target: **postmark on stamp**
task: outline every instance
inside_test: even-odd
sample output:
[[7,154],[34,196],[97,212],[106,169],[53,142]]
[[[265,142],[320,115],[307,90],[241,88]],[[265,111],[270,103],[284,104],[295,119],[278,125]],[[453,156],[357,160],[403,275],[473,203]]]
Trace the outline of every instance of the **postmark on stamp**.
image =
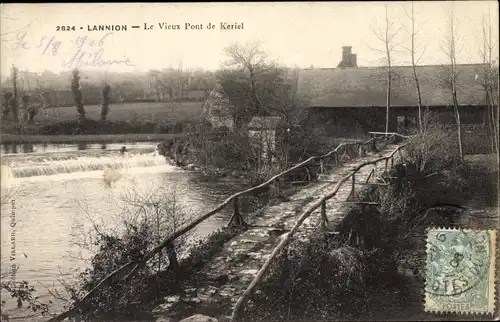
[[487,314],[494,313],[495,305],[495,268],[496,230],[472,230],[437,228],[430,228],[427,234],[427,250],[425,296],[425,311],[438,313]]

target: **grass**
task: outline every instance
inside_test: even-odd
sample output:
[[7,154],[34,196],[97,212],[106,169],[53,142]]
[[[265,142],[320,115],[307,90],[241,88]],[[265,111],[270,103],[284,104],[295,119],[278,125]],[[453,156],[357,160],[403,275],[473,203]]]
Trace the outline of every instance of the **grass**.
[[[191,120],[197,118],[201,113],[202,102],[155,102],[151,103],[123,103],[111,104],[109,108],[109,113],[107,119],[111,121],[141,121],[143,122],[167,119],[175,119],[179,121]],[[49,108],[45,109],[45,115],[42,111],[35,117],[35,125],[39,126],[43,126],[57,122],[68,121],[75,120],[77,116],[76,107],[60,107],[58,108]],[[87,119],[100,119],[101,105],[89,105],[85,107]]]
[[[100,121],[101,105],[91,105],[85,106],[86,115],[85,134],[131,134],[140,133],[144,134],[157,133],[170,133],[172,126],[197,120],[202,114],[202,102],[154,102],[152,103],[122,103],[110,105],[107,121]],[[77,113],[75,107],[59,107],[57,108],[48,108],[40,112],[35,118],[34,123],[26,126],[26,135],[73,135],[77,126]],[[12,134],[17,133],[13,123],[12,115],[2,118],[2,133]],[[16,141],[37,142],[33,138],[25,137],[17,137]],[[66,143],[72,139],[64,139]],[[106,141],[109,139],[95,138]]]

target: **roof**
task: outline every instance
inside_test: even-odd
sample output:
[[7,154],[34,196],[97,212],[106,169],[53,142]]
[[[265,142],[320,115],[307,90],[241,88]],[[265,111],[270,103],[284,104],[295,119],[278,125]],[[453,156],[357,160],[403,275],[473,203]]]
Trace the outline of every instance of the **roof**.
[[[355,67],[353,68],[301,69],[299,73],[297,92],[307,106],[312,107],[353,107],[386,106],[387,67]],[[431,66],[416,66],[416,72],[419,79],[423,106],[444,106],[453,105],[450,88],[446,81],[449,77],[449,66],[435,65]],[[485,91],[476,80],[476,75],[483,75],[487,65],[479,64],[471,64],[467,65],[457,65],[457,98],[460,105],[486,105]],[[391,98],[391,106],[417,106],[418,97],[413,75],[412,66],[393,66],[393,72]]]

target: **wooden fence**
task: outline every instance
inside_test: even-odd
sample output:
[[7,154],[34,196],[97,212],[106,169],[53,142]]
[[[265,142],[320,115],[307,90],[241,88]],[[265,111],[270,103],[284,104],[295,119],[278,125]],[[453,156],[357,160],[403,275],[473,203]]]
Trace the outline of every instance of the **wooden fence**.
[[[61,321],[75,314],[79,308],[88,298],[110,282],[115,277],[119,274],[123,274],[126,269],[132,268],[121,280],[125,282],[140,269],[144,267],[149,260],[166,248],[169,254],[169,259],[178,262],[172,243],[179,237],[190,231],[202,222],[215,215],[228,205],[233,204],[234,212],[228,224],[244,225],[244,221],[239,209],[239,198],[246,195],[250,195],[260,189],[275,184],[279,192],[280,178],[297,169],[311,165],[315,162],[320,161],[322,171],[324,163],[330,159],[335,166],[341,164],[345,156],[352,154],[357,155],[360,148],[369,151],[377,147],[377,143],[381,141],[385,144],[399,137],[407,138],[397,133],[390,133],[372,132],[373,137],[365,142],[347,142],[339,144],[334,150],[320,156],[314,156],[278,174],[261,184],[240,192],[233,194],[213,209],[188,223],[167,237],[158,245],[139,260],[126,263],[109,274],[102,280],[69,310],[51,318],[49,322]],[[309,208],[299,219],[288,235],[274,250],[246,291],[238,301],[233,313],[233,319],[238,313],[247,297],[261,280],[270,263],[281,249],[283,249],[303,221],[316,209],[321,206],[325,209],[324,220],[326,216],[326,201],[334,196],[344,182],[351,178],[354,186],[355,182],[355,173],[365,166],[386,160],[385,168],[387,172],[388,160],[393,164],[393,155],[401,149],[398,148],[388,156],[364,163],[338,182],[332,192],[322,197]]]
[[[326,202],[335,196],[342,185],[350,179],[352,180],[351,191],[351,195],[355,197],[355,191],[356,173],[363,168],[370,165],[376,166],[379,162],[384,162],[384,173],[394,166],[394,158],[397,152],[401,160],[403,160],[402,150],[408,143],[399,146],[388,155],[380,158],[362,163],[355,168],[348,174],[339,180],[332,190],[324,195],[305,210],[288,233],[274,249],[248,287],[238,300],[233,310],[230,322],[236,321],[241,313],[248,298],[253,291],[263,279],[265,274],[271,263],[278,255],[280,251],[284,249],[290,242],[292,238],[304,221],[317,209],[321,206],[320,229],[325,230],[327,221],[326,212]],[[377,132],[369,132],[375,136],[371,139],[374,140],[380,135],[387,137],[387,133]],[[367,183],[370,179],[375,177],[374,169],[373,169],[366,180]],[[391,137],[410,138],[394,133],[390,133]]]

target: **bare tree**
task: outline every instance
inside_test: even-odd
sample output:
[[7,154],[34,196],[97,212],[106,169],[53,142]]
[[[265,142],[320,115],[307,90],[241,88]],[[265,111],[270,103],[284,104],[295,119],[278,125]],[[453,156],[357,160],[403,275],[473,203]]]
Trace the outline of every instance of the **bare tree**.
[[163,101],[164,95],[163,90],[163,86],[162,82],[160,78],[161,72],[158,70],[150,70],[149,72],[149,76],[154,78],[154,82],[150,82],[150,85],[154,92],[157,101]]
[[454,16],[453,4],[451,4],[451,8],[449,13],[448,34],[444,40],[443,51],[447,56],[450,63],[447,69],[447,79],[446,81],[451,90],[454,110],[454,114],[457,126],[458,141],[460,158],[463,159],[463,149],[461,127],[457,96],[457,85],[458,75],[456,59],[458,54],[457,45],[459,39],[457,31],[458,23]]
[[[423,25],[420,25],[416,31],[416,23],[414,5],[414,1],[411,1],[411,11],[412,12],[408,13],[405,8],[405,12],[411,23],[411,29],[404,28],[411,38],[411,47],[406,49],[411,55],[412,70],[413,74],[413,78],[415,82],[418,100],[418,117],[419,129],[421,133],[423,129],[422,120],[422,101],[420,87],[419,79],[417,74],[416,67],[420,59],[425,51],[425,45],[422,50],[416,42],[416,38],[418,34],[421,30]],[[416,56],[419,51],[421,55],[416,60]]]
[[9,105],[12,110],[14,122],[15,122],[16,126],[18,126],[19,118],[19,111],[18,90],[17,82],[18,78],[18,70],[14,65],[12,68],[13,94],[13,95],[10,99],[10,103]]
[[[235,77],[239,72],[240,76],[239,83],[242,85],[249,84],[249,88],[248,92],[245,88],[241,88],[244,100],[249,99],[249,104],[248,109],[253,113],[260,111],[263,107],[259,98],[257,86],[258,79],[268,68],[266,61],[267,55],[261,48],[259,42],[254,42],[243,45],[236,42],[225,49],[225,53],[229,58],[224,64],[225,66],[233,71]],[[242,80],[241,76],[245,77]],[[237,78],[234,78],[238,82]]]
[[498,62],[498,48],[494,48],[496,47],[492,37],[492,24],[490,11],[487,18],[483,16],[482,23],[482,36],[483,48],[479,50],[482,59],[485,66],[482,79],[479,81],[479,75],[475,76],[478,80],[485,90],[488,108],[487,114],[488,118],[488,125],[491,138],[492,151],[498,153],[499,149],[499,144],[498,140],[499,136],[498,123],[498,68],[495,76],[495,66]]
[[401,28],[395,29],[395,19],[389,16],[388,5],[385,5],[385,18],[383,23],[383,27],[376,28],[372,28],[373,32],[379,41],[383,44],[384,48],[383,50],[377,49],[373,50],[383,53],[385,57],[387,72],[387,84],[386,107],[386,119],[385,132],[389,132],[389,112],[391,104],[392,68],[392,64],[391,55],[396,49],[399,45],[399,43],[395,42],[395,38],[398,34]]

